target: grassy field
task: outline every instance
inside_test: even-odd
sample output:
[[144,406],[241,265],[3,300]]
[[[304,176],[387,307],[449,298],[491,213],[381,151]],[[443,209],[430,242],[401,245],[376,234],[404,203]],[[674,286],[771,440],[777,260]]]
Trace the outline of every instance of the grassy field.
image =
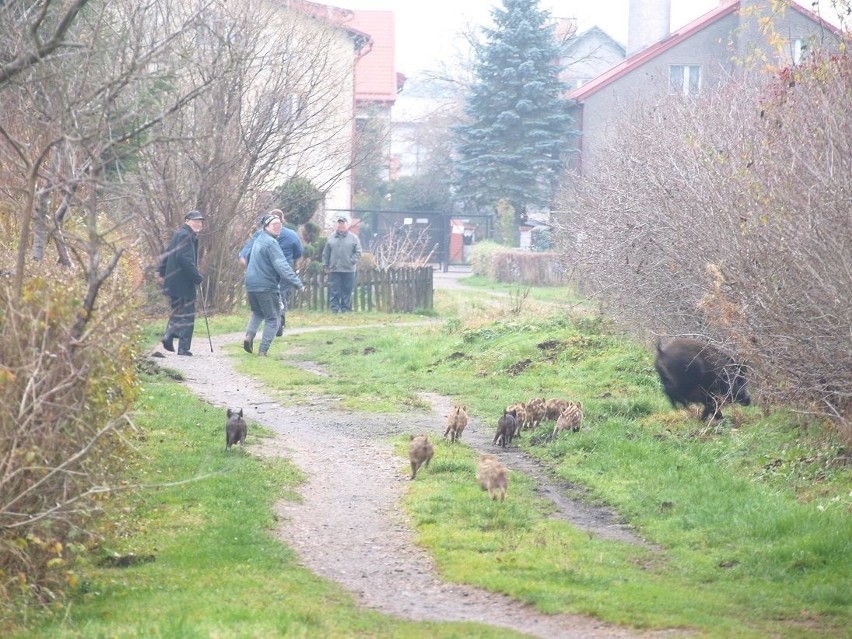
[[[101,524],[102,540],[76,568],[72,598],[46,615],[22,621],[5,636],[43,638],[91,638],[186,639],[220,637],[410,637],[414,638],[471,637],[493,639],[517,635],[469,624],[407,623],[356,607],[348,593],[298,566],[293,552],[270,534],[276,525],[271,508],[277,499],[295,499],[301,474],[285,460],[259,458],[240,451],[223,452],[222,413],[197,401],[185,389],[163,376],[148,376],[139,409],[134,459],[128,461],[126,483],[148,486],[113,500]],[[269,435],[258,424],[252,424],[248,444]],[[116,557],[133,563],[128,567],[115,567]]]
[[852,481],[848,467],[836,463],[844,448],[827,425],[810,422],[790,412],[734,407],[719,428],[706,426],[684,410],[673,411],[662,394],[649,351],[625,339],[600,320],[587,316],[572,320],[528,298],[528,312],[511,313],[511,298],[496,307],[491,301],[460,293],[443,298],[444,308],[473,310],[474,318],[457,318],[442,326],[302,335],[292,340],[299,347],[284,359],[313,361],[332,373],[330,379],[279,366],[251,372],[307,398],[322,393],[340,397],[348,409],[380,411],[418,408],[417,391],[431,391],[455,397],[479,419],[495,423],[503,405],[537,396],[582,400],[587,420],[580,433],[533,445],[535,434],[520,444],[567,481],[588,488],[589,499],[616,507],[660,551],[646,552],[620,544],[594,540],[546,517],[546,507],[530,508],[531,492],[522,490],[491,520],[469,506],[481,497],[468,479],[474,472],[473,452],[439,444],[433,470],[413,485],[408,504],[418,524],[421,542],[431,549],[444,573],[458,580],[507,592],[548,612],[579,612],[641,627],[686,626],[718,637],[843,637],[850,620],[852,557]]
[[[359,329],[358,325],[384,323],[389,318],[365,315],[333,316],[354,325],[352,330],[286,336],[287,346],[275,359],[241,358],[240,367],[299,402],[321,395],[342,397],[341,404],[353,410],[404,411],[422,408],[416,394],[425,390],[457,398],[479,420],[493,423],[504,405],[537,396],[582,400],[587,415],[582,431],[547,441],[532,432],[520,444],[566,481],[584,487],[589,500],[614,506],[652,546],[646,548],[596,539],[548,516],[551,506],[537,496],[532,480],[513,473],[507,502],[490,503],[472,481],[476,455],[466,446],[437,442],[435,460],[411,485],[405,504],[416,523],[419,542],[429,549],[446,578],[505,592],[546,612],[576,612],[642,628],[686,627],[705,637],[847,637],[852,623],[852,472],[837,461],[843,446],[828,427],[788,412],[751,407],[729,409],[721,426],[709,428],[684,411],[672,410],[661,393],[648,350],[627,340],[587,312],[572,320],[553,305],[577,303],[556,290],[532,290],[493,297],[487,292],[438,292],[435,303],[446,323],[404,328]],[[137,455],[128,464],[128,483],[166,484],[197,476],[199,481],[131,493],[111,503],[103,524],[104,542],[82,567],[71,603],[48,618],[30,620],[20,637],[345,637],[505,637],[511,634],[468,625],[403,623],[355,608],[347,593],[299,568],[286,545],[273,540],[271,505],[277,498],[293,498],[300,474],[288,463],[221,451],[221,415],[198,404],[178,385],[162,377],[149,377],[140,407]],[[105,567],[101,558],[131,553],[156,560],[126,569]],[[248,314],[210,320],[214,332],[242,331]],[[293,312],[287,318],[290,327],[321,325],[331,317]],[[298,360],[314,362],[332,374],[326,378],[301,372]],[[160,327],[152,327],[148,338],[155,344]],[[396,442],[403,466],[405,441]]]

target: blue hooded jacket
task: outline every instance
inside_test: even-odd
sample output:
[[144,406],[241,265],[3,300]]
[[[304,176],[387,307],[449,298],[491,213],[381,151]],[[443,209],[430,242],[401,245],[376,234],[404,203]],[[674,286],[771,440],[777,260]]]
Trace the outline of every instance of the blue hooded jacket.
[[288,282],[297,288],[302,289],[302,282],[289,264],[274,236],[263,230],[257,235],[253,244],[246,269],[245,284],[247,292],[278,292],[279,280]]

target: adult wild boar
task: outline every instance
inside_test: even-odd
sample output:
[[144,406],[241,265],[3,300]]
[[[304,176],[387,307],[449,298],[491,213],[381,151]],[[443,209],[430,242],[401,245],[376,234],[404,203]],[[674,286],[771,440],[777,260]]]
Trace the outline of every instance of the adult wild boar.
[[734,360],[731,356],[712,346],[696,340],[684,338],[674,338],[663,349],[658,341],[656,346],[657,350],[655,365],[666,394],[674,407],[681,405],[685,407],[692,402],[702,403],[704,407],[701,419],[705,420],[712,415],[713,419],[722,419],[720,407],[724,401],[737,402],[746,406],[751,403],[744,366]]

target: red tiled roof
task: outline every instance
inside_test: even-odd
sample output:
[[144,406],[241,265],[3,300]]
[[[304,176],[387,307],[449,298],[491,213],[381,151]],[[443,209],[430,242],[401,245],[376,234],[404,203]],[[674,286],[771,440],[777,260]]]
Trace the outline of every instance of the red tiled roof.
[[354,11],[307,0],[280,0],[284,7],[300,11],[321,21],[340,27],[354,36],[356,43],[356,49],[360,51],[362,47],[371,45],[371,39],[369,35],[346,24],[352,17]]
[[393,103],[397,96],[398,82],[395,65],[395,17],[392,11],[365,11],[355,10],[345,24],[346,28],[352,28],[369,35],[372,41],[372,46],[357,58],[355,70],[355,100],[381,101]]
[[[580,102],[617,79],[632,71],[667,50],[686,40],[697,32],[725,17],[739,10],[741,3],[737,0],[719,6],[676,31],[657,43],[639,52],[582,86],[571,91],[567,97]],[[806,16],[826,29],[837,33],[837,28],[827,22],[816,14],[794,2],[789,7]]]

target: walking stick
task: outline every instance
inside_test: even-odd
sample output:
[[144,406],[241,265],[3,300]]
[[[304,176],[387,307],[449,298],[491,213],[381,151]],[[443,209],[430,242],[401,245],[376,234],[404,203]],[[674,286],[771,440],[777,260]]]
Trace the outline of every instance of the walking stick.
[[212,340],[209,327],[208,318],[207,305],[206,300],[205,287],[202,285],[201,287],[202,305],[205,322],[211,353],[213,353],[213,349]]

